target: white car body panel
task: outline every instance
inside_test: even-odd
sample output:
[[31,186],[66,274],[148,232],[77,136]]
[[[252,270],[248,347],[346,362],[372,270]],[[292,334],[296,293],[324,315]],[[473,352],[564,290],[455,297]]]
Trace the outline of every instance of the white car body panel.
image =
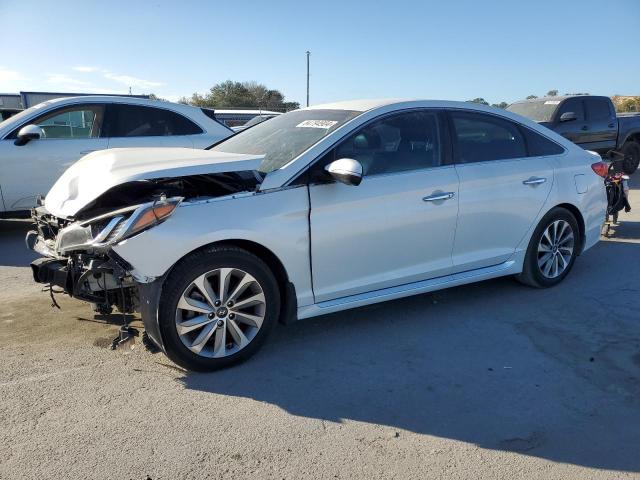
[[[112,246],[114,251],[132,265],[135,278],[144,283],[163,276],[188,253],[215,242],[249,241],[268,249],[279,259],[296,291],[299,319],[489,278],[521,272],[528,243],[540,219],[555,206],[564,205],[579,212],[585,227],[584,250],[597,243],[607,204],[603,181],[589,167],[599,159],[553,132],[515,114],[475,104],[452,102],[383,100],[324,105],[311,108],[360,110],[364,112],[323,138],[285,166],[268,174],[258,190],[204,201],[184,201],[165,222]],[[377,116],[417,108],[445,108],[484,112],[515,121],[563,146],[566,152],[559,155],[446,166],[425,170],[366,177],[358,187],[339,184],[293,186],[292,181],[335,143]],[[68,194],[73,178],[72,173],[60,181],[51,203],[64,213],[83,207]],[[425,203],[422,198],[439,192],[454,192],[453,198],[441,202]],[[138,155],[150,157],[147,174],[141,164],[135,175],[148,179],[155,151],[144,149]],[[255,157],[240,159],[239,168],[253,170],[260,161]],[[196,158],[184,159],[177,172],[199,163]],[[546,182],[533,186],[522,183],[537,176]],[[132,177],[126,174],[107,183],[123,182]],[[201,157],[203,170],[212,167]],[[122,153],[114,151],[114,163]]]
[[[392,175],[376,175],[364,178],[357,188],[338,183],[310,186],[311,207],[310,226],[312,242],[312,269],[314,277],[314,291],[318,302],[444,275],[451,273],[452,265],[451,253],[455,234],[458,210],[457,199],[458,179],[453,166],[421,170]],[[452,199],[428,203],[422,199],[442,191],[455,193]],[[349,265],[344,269],[335,267],[340,265]]]
[[[298,306],[312,305],[313,301],[309,263],[308,197],[305,186],[266,193],[232,196],[198,202],[184,202],[166,222],[122,242],[114,247],[115,252],[134,265],[136,276],[154,278],[163,275],[181,258],[202,246],[221,241],[244,240],[259,244],[271,251],[283,264],[290,282],[296,286]],[[155,245],[152,250],[148,245]]]
[[[232,134],[231,130],[205,115],[200,108],[180,104],[129,97],[103,96],[80,96],[52,100],[39,104],[12,117],[0,124],[0,187],[2,194],[0,201],[0,212],[24,210],[36,206],[36,200],[39,195],[44,195],[67,168],[88,153],[103,149],[131,147],[182,147],[203,149]],[[201,134],[110,138],[45,138],[33,140],[22,146],[16,146],[13,139],[5,138],[15,130],[30,123],[42,115],[62,107],[70,107],[83,104],[116,104],[137,105],[172,111],[183,116],[199,126],[202,130]]]
[[72,165],[58,180],[46,196],[45,205],[48,211],[58,217],[67,218],[74,216],[80,209],[114,186],[132,181],[168,177],[177,177],[189,175],[235,171],[256,170],[264,157],[254,155],[224,154],[210,151],[180,148],[159,148],[145,149],[133,148],[106,150],[91,153]]
[[[502,263],[511,257],[519,243],[526,234],[542,209],[551,191],[554,177],[553,166],[549,159],[542,157],[528,157],[523,158],[462,164],[455,165],[460,181],[459,206],[458,222],[453,250],[453,272],[459,272],[488,267]],[[522,182],[536,178],[545,180],[543,184],[526,185]]]

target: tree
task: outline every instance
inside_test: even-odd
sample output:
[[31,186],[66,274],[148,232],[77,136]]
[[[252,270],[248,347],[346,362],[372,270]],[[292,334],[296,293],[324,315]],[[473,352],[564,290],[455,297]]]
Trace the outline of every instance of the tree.
[[497,108],[504,109],[509,105],[507,102],[501,101],[503,102],[501,102],[497,104],[492,104],[492,106]]
[[558,90],[549,90],[545,96],[554,97],[558,95]]
[[194,93],[190,98],[182,97],[179,102],[201,107],[220,108],[248,108],[274,110],[283,110],[287,111],[299,108],[299,102],[286,102],[284,96],[280,91],[269,89],[265,86],[254,81],[248,82],[237,82],[229,80],[215,85],[204,95]]
[[489,105],[489,103],[483,98],[479,97],[472,100],[468,100],[467,102],[476,103],[484,105]]
[[534,99],[539,98],[535,95],[530,95],[526,97],[527,100],[532,99]]
[[150,93],[148,96],[150,100],[164,101],[168,101],[167,99],[160,97],[153,93]]

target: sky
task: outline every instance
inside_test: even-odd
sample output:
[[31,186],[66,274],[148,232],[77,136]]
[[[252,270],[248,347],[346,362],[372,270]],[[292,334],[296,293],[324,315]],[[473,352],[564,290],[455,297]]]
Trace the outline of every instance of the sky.
[[74,1],[0,0],[0,92],[36,91],[114,93],[154,94],[172,100],[207,90],[223,80],[255,81],[282,92],[290,101],[306,102],[306,50],[311,51],[310,104],[361,98],[411,98],[463,100],[481,97],[492,103],[517,101],[531,94],[541,95],[550,90],[609,95],[640,95],[640,0],[473,1],[469,0],[319,1],[194,1]]

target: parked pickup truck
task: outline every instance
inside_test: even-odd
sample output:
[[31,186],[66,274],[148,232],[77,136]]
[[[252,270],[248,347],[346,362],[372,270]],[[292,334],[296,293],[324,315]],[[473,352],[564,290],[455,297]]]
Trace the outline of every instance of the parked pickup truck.
[[560,96],[538,98],[516,102],[507,107],[508,110],[533,120],[549,128],[585,149],[595,151],[602,154],[612,150],[618,150],[625,155],[623,166],[625,173],[631,174],[637,169],[640,162],[640,113],[616,114],[614,106],[610,97],[585,95]]

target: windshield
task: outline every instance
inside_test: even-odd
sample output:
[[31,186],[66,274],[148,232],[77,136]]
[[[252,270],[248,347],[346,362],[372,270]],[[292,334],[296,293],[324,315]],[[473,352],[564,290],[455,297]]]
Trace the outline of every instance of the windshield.
[[258,170],[264,173],[269,173],[282,167],[327,135],[363,112],[344,110],[319,110],[311,109],[293,111],[273,118],[241,132],[215,145],[211,150],[229,153],[254,154],[266,155]]
[[516,102],[510,105],[505,109],[517,114],[521,115],[537,122],[550,122],[554,113],[560,104],[560,100],[543,100],[539,101]]

